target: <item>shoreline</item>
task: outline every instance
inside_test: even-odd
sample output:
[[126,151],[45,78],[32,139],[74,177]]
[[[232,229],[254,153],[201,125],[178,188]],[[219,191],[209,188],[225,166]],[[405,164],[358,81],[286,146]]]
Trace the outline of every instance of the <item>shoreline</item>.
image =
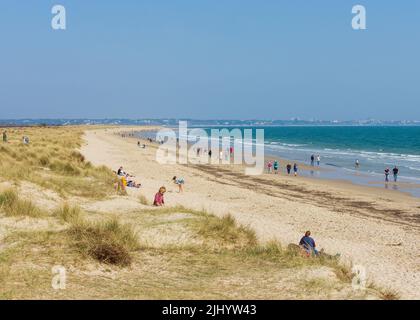
[[[397,192],[415,198],[420,198],[420,184],[411,182],[403,181],[393,182],[391,177],[388,183],[382,180],[375,180],[376,177],[368,172],[360,171],[355,171],[351,173],[345,174],[338,172],[346,168],[338,168],[328,167],[324,164],[312,166],[304,162],[280,157],[266,151],[264,158],[264,174],[267,174],[267,170],[266,165],[268,161],[278,160],[279,164],[279,175],[287,176],[285,172],[286,163],[297,163],[299,167],[299,176],[309,179],[316,180],[327,181],[327,183],[345,183],[353,186],[357,186],[369,188],[374,188],[386,192]],[[138,134],[143,131],[150,132],[164,127],[155,127],[154,129],[146,128],[141,129],[135,128],[130,128],[134,136],[128,138],[146,141],[147,137],[143,136],[136,136],[136,130]],[[152,145],[158,146],[158,144],[153,141]]]
[[[161,185],[165,185],[168,190],[166,197],[167,206],[183,205],[192,209],[205,210],[220,216],[231,213],[238,222],[253,229],[261,241],[279,240],[285,247],[289,243],[296,243],[305,230],[310,229],[320,247],[333,254],[340,253],[343,262],[363,265],[367,269],[368,277],[382,286],[398,290],[404,298],[418,298],[418,287],[420,283],[418,259],[415,255],[420,237],[420,217],[418,213],[420,205],[417,199],[409,195],[379,188],[354,185],[350,183],[302,177],[291,177],[280,175],[245,176],[239,167],[232,165],[159,165],[155,160],[155,149],[157,145],[146,143],[146,149],[138,148],[133,139],[121,137],[102,130],[88,130],[85,134],[86,145],[82,147],[82,152],[92,164],[105,165],[115,170],[120,164],[129,172],[135,175],[142,186],[139,190],[129,190],[132,196],[144,195],[149,200]],[[184,193],[179,194],[171,180],[174,175],[183,177],[186,181]]]

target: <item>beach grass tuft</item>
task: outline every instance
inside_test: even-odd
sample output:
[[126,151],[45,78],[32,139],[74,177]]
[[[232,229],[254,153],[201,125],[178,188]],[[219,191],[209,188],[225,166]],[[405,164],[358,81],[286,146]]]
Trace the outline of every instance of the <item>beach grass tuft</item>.
[[96,223],[79,220],[73,223],[68,231],[68,233],[74,242],[74,244],[82,254],[88,255],[101,262],[115,265],[126,266],[130,265],[132,261],[131,252],[139,248],[137,237],[132,228],[127,225],[123,225],[115,218],[102,222],[96,222]]
[[234,217],[229,214],[220,218],[205,212],[200,212],[203,218],[198,220],[198,224],[195,226],[199,235],[205,238],[210,238],[224,245],[231,245],[237,247],[245,247],[257,245],[257,238],[255,232],[250,228],[243,226],[238,226]]
[[59,217],[62,221],[69,223],[74,223],[80,221],[82,214],[81,210],[79,207],[75,206],[71,206],[67,203],[64,203],[54,211],[55,216]]
[[0,194],[0,208],[5,212],[7,216],[20,216],[39,217],[44,213],[34,204],[29,200],[20,199],[17,192],[12,189],[8,189]]

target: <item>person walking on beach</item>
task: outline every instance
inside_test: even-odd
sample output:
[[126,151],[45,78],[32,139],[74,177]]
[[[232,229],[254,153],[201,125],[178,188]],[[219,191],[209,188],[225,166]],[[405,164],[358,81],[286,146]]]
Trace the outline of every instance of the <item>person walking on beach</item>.
[[212,155],[212,151],[211,149],[208,151],[208,155],[210,159]]
[[286,167],[287,173],[289,175],[290,175],[292,166],[291,165],[289,162]]
[[276,174],[278,173],[279,165],[278,161],[276,159],[273,164],[274,173]]
[[385,182],[388,182],[389,180],[390,169],[388,168],[386,168],[384,172],[385,174]]
[[272,173],[272,164],[271,159],[269,162],[268,160],[267,167],[268,173]]
[[7,131],[5,129],[3,132],[3,142],[6,143],[7,143],[7,137],[8,139],[7,135]]
[[355,164],[356,169],[360,167],[359,166],[360,164],[358,159],[356,159]]
[[317,164],[318,167],[320,164],[320,159],[321,161],[320,155],[317,155],[317,160],[316,158]]
[[314,154],[312,154],[310,160],[311,158],[311,166],[314,166],[314,162],[315,158]]
[[297,176],[298,168],[297,162],[296,164],[295,162],[293,168],[294,171],[294,175]]
[[394,182],[397,182],[398,174],[399,170],[396,165],[393,169],[393,172]]

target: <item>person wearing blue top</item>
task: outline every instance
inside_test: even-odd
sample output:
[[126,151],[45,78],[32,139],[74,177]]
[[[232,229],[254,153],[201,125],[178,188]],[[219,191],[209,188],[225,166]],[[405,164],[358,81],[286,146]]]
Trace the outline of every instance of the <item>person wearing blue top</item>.
[[179,193],[183,192],[183,186],[185,182],[183,178],[178,178],[175,176],[174,175],[173,179],[172,179],[175,184],[178,185],[179,191]]
[[312,254],[317,255],[319,254],[317,250],[316,249],[316,245],[314,240],[311,236],[310,238],[311,233],[310,231],[306,231],[304,236],[301,239],[299,243],[299,245],[303,247],[306,251],[308,254]]

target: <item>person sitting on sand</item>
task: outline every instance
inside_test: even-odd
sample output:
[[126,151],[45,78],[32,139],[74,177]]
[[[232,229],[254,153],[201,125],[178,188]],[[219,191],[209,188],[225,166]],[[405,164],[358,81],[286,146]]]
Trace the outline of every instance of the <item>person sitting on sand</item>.
[[185,182],[183,178],[177,178],[175,175],[172,179],[175,184],[178,185],[179,191],[179,193],[183,192],[183,186]]
[[126,182],[127,180],[126,184],[128,188],[129,187],[140,188],[141,184],[139,182],[138,184],[133,180],[131,178],[128,174],[125,176]]
[[304,236],[301,239],[299,243],[299,244],[306,252],[308,256],[312,255],[312,254],[317,256],[319,253],[316,248],[316,245],[314,240],[311,236],[310,238],[311,233],[310,231],[306,231]]
[[123,167],[122,166],[120,167],[119,168],[117,172],[117,175],[120,176],[124,176],[127,174],[123,171]]
[[120,167],[119,168],[117,172],[117,175],[120,176],[130,177],[134,177],[134,176],[124,171],[122,166]]
[[160,187],[158,192],[155,195],[154,201],[153,205],[156,206],[163,206],[164,204],[164,193],[166,192],[166,188],[163,186],[161,187]]

